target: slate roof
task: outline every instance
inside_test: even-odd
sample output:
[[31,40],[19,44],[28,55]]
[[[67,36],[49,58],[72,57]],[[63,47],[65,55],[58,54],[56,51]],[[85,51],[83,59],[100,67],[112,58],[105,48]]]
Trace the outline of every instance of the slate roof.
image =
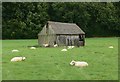
[[[82,31],[82,29],[80,27],[73,23],[62,23],[62,22],[53,22],[53,21],[48,21],[48,26],[50,26],[54,32],[55,34],[85,34],[85,32],[84,31]],[[49,28],[49,27],[48,27]]]

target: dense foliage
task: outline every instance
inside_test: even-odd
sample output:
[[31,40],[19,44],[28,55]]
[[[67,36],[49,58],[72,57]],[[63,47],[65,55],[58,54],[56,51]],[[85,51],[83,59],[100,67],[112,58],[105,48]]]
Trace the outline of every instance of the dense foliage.
[[62,3],[64,2],[59,3],[55,2],[57,3],[33,2],[15,2],[9,3],[11,2],[4,2],[6,3],[2,3],[2,35],[3,39],[8,39],[27,38],[37,38],[37,35],[41,30],[47,21],[55,21],[64,22],[75,23],[81,27],[85,32],[87,37],[107,36],[119,36],[120,34],[120,7],[119,3],[106,3],[108,2],[102,3],[85,3],[77,2]]

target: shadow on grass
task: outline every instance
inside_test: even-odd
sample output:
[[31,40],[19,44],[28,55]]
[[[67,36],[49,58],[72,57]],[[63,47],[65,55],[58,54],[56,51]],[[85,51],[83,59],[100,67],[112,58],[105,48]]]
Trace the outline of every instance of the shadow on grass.
[[34,47],[39,48],[43,46],[38,45],[34,45],[32,46],[26,46],[30,48],[30,47]]

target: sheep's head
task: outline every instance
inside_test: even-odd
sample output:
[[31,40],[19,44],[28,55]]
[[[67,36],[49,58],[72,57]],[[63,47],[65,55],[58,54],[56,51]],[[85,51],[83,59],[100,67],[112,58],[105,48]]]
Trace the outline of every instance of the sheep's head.
[[70,63],[70,65],[75,65],[75,61],[73,59]]
[[22,60],[25,60],[27,58],[23,57]]

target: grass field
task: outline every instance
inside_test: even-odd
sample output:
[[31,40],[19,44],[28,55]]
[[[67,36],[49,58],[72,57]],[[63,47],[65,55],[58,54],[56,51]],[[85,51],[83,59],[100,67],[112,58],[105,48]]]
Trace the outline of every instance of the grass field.
[[[86,46],[84,47],[75,48],[66,52],[61,52],[61,49],[63,49],[63,47],[53,48],[42,48],[40,47],[35,50],[31,50],[27,47],[30,46],[37,45],[37,40],[3,40],[2,55],[2,66],[3,71],[2,76],[3,80],[117,80],[118,78],[118,38],[86,38]],[[72,59],[77,60],[82,60],[88,62],[89,66],[85,68],[79,68],[72,66],[69,65],[69,64]],[[25,61],[21,62],[10,62],[11,58],[15,56],[23,56],[27,57]],[[11,51],[13,49],[17,49],[21,51],[18,53],[12,53]],[[111,45],[115,47],[113,49],[107,48]]]

